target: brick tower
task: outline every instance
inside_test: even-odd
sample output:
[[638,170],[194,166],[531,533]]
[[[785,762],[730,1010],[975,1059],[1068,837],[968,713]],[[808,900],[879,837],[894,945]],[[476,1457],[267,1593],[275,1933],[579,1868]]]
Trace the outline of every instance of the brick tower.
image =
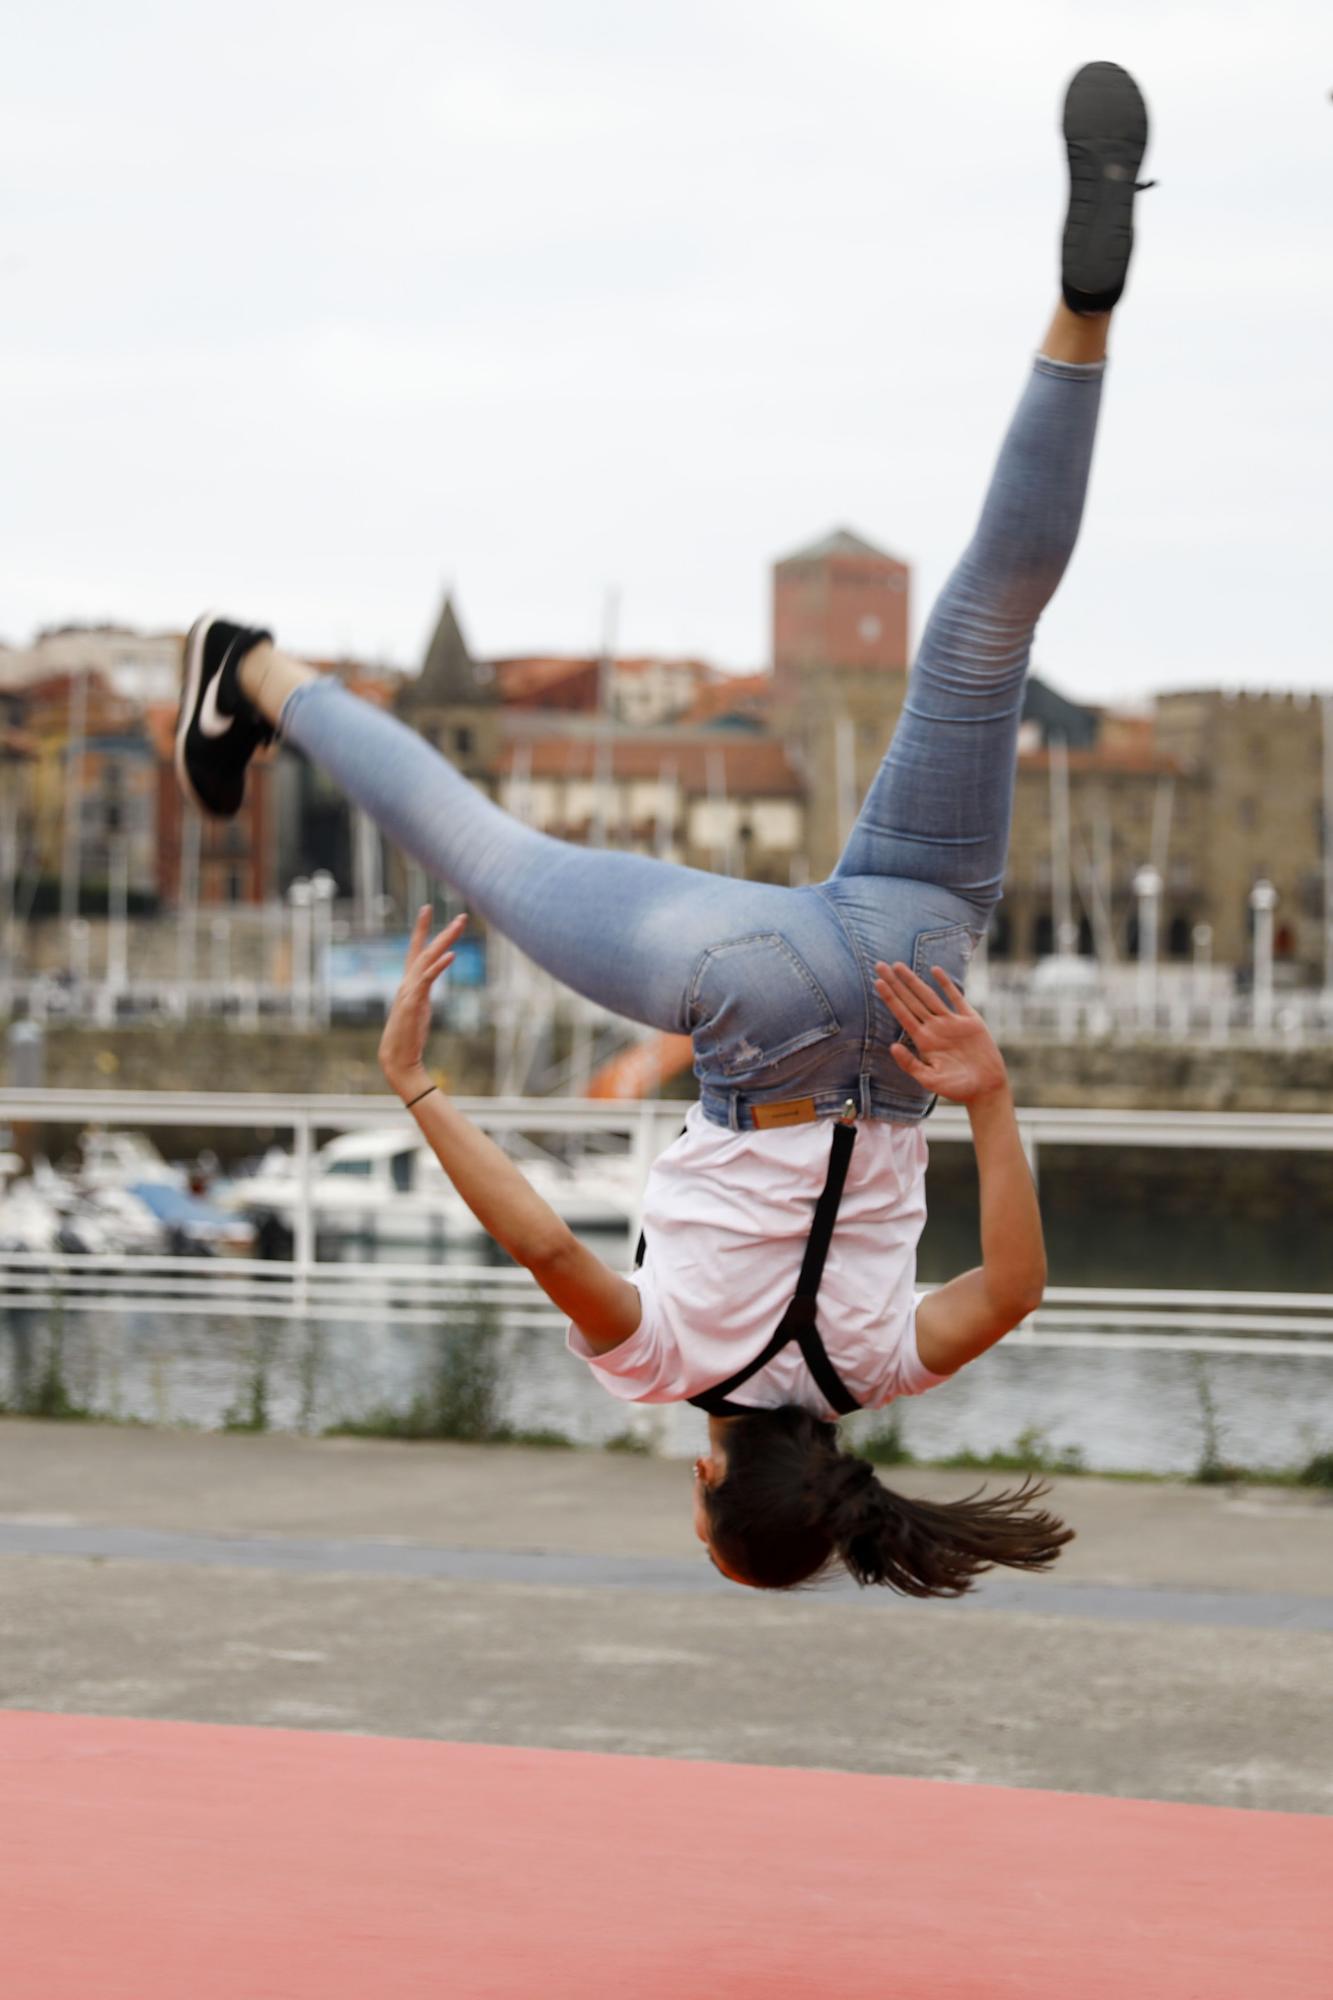
[[906,564],[843,528],[775,564],[773,591],[774,720],[805,772],[808,789],[807,850],[810,879],[822,879],[834,866],[849,824],[889,741],[904,699],[909,643],[910,571]]

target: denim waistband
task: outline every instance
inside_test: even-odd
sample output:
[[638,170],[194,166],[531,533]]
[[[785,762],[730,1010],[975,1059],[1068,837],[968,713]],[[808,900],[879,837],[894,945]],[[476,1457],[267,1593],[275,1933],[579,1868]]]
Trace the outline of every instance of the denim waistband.
[[[873,1077],[863,1076],[848,1088],[820,1090],[803,1094],[813,1102],[816,1119],[862,1119],[907,1124],[920,1123],[934,1107],[935,1097],[912,1105],[877,1088]],[[790,1093],[726,1091],[705,1085],[700,1089],[700,1107],[709,1122],[736,1131],[756,1129],[754,1107],[790,1101]]]

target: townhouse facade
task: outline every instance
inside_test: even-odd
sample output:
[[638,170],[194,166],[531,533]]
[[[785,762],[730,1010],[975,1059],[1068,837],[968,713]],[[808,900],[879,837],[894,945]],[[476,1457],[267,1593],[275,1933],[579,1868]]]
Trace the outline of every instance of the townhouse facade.
[[[841,528],[774,565],[772,663],[758,674],[727,675],[697,660],[541,655],[488,659],[472,653],[453,599],[446,600],[418,675],[343,662],[323,663],[425,736],[486,793],[534,826],[561,838],[623,846],[696,866],[784,884],[819,880],[832,869],[901,711],[908,675],[911,578],[906,562]],[[1039,674],[1029,682],[1021,734],[1008,876],[988,942],[994,957],[1027,964],[1063,947],[1110,962],[1136,954],[1140,871],[1151,865],[1159,878],[1159,948],[1165,957],[1245,967],[1253,957],[1252,891],[1263,880],[1276,890],[1273,953],[1293,977],[1322,978],[1328,949],[1333,699],[1195,689],[1163,694],[1142,714],[1108,711],[1067,700]],[[242,817],[219,828],[184,814],[171,767],[179,635],[69,631],[0,653],[0,907],[54,911],[75,856],[83,908],[105,907],[114,881],[137,909],[262,903],[284,894],[295,877],[326,869],[361,911],[389,903],[404,910],[424,884],[317,771],[288,751],[258,767]]]

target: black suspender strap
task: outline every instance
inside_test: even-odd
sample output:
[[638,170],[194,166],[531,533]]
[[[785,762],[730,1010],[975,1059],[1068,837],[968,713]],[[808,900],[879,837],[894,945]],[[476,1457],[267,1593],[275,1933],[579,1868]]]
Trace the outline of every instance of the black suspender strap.
[[825,1183],[817,1202],[805,1253],[796,1287],[796,1297],[813,1299],[817,1296],[845,1184],[856,1135],[856,1127],[852,1124],[838,1122],[834,1128],[829,1167]]
[[841,1415],[850,1414],[861,1406],[843,1384],[827,1354],[816,1323],[817,1295],[834,1229],[856,1135],[855,1125],[839,1123],[834,1128],[828,1173],[816,1207],[795,1294],[773,1335],[758,1355],[734,1375],[688,1401],[715,1416],[750,1414],[746,1406],[731,1405],[727,1400],[731,1393],[764,1369],[781,1350],[795,1339],[823,1397]]

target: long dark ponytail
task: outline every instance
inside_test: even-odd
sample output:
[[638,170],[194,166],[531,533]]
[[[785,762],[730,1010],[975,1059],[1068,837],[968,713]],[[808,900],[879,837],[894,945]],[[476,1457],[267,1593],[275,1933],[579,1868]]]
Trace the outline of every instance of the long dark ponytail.
[[788,1588],[817,1576],[840,1560],[860,1585],[878,1584],[915,1597],[957,1597],[969,1589],[979,1573],[997,1565],[1031,1571],[1048,1569],[1074,1532],[1037,1504],[1048,1488],[1028,1479],[1015,1489],[991,1494],[982,1491],[952,1502],[933,1502],[900,1494],[882,1485],[869,1461],[840,1449],[836,1428],[795,1405],[733,1418],[726,1427],[724,1477],[704,1494],[711,1546],[728,1572],[759,1588]]

